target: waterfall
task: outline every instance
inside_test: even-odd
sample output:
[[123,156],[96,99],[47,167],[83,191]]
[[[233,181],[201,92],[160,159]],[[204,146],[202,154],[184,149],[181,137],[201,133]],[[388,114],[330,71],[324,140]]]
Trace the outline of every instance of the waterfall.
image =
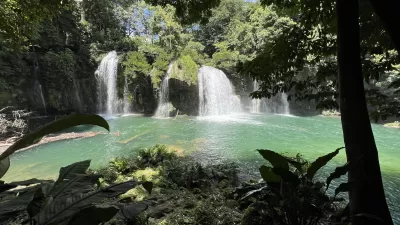
[[[261,107],[261,99],[255,98],[252,99],[251,113],[260,113]],[[255,91],[259,89],[259,86],[257,81],[255,80],[253,83],[253,91]]]
[[162,82],[161,89],[160,88],[159,102],[155,115],[157,117],[169,117],[170,115],[171,104],[169,102],[169,76],[172,70],[173,64],[172,62],[169,66],[167,73]]
[[283,107],[283,114],[288,115],[290,114],[289,103],[287,100],[287,96],[288,97],[286,93],[281,93],[281,100]]
[[40,85],[38,81],[38,86],[40,91],[40,95],[42,103],[44,110],[45,115],[47,114],[46,109],[46,104],[43,94],[43,92],[41,84]]
[[45,116],[47,113],[46,108],[46,104],[45,99],[43,93],[42,87],[39,81],[37,80],[34,81],[33,89],[34,97],[36,104],[37,104],[40,98],[40,102],[43,108]]
[[222,71],[212,67],[206,66],[202,66],[199,71],[198,76],[199,98],[200,101],[199,106],[199,116],[215,116],[228,115],[237,112],[241,112],[240,100],[235,94],[232,84],[226,76]]
[[37,104],[39,98],[44,111],[45,117],[47,113],[47,112],[45,99],[43,93],[42,87],[38,79],[39,69],[39,63],[37,59],[36,50],[35,52],[35,47],[33,47],[34,54],[33,69],[33,78],[34,76],[33,91],[34,100]]
[[285,93],[278,93],[278,94],[268,99],[265,99],[265,112],[275,114],[282,114],[289,115],[290,113],[289,108],[289,104],[287,100],[287,94]]
[[124,90],[123,97],[123,113],[125,114],[129,114],[131,111],[131,103],[129,99],[129,92],[127,76],[125,76]]
[[[285,93],[278,93],[278,94],[268,99],[264,98],[260,99],[252,99],[252,103],[251,110],[252,113],[258,113],[262,112],[274,114],[282,114],[289,115],[290,113],[288,100],[287,102],[287,94]],[[253,91],[259,90],[259,86],[257,81],[255,80],[253,83]]]
[[98,109],[100,113],[106,113],[107,115],[111,115],[117,113],[118,102],[117,93],[117,87],[116,83],[117,77],[118,57],[116,51],[111,51],[103,58],[96,72],[95,71],[97,81],[98,101]]
[[79,91],[80,89],[79,83],[77,82],[75,78],[72,78],[74,87],[73,87],[75,92],[76,104],[78,108],[78,110],[81,114],[83,111],[83,107]]

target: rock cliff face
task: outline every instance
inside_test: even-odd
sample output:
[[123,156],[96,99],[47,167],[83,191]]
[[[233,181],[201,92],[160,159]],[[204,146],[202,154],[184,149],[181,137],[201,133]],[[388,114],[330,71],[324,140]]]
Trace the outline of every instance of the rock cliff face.
[[172,77],[169,82],[170,87],[169,94],[169,99],[172,104],[176,110],[179,110],[179,114],[184,114],[193,116],[198,115],[199,98],[198,87],[197,85],[190,85],[184,81],[179,80]]

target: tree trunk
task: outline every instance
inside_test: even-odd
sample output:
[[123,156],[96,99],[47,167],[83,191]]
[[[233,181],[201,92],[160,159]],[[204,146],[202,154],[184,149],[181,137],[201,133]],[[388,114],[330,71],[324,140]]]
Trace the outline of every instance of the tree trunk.
[[387,205],[382,182],[377,149],[375,144],[368,113],[364,91],[363,80],[360,56],[360,47],[358,13],[358,0],[336,0],[337,7],[338,47],[339,85],[341,118],[345,145],[348,162],[350,163],[349,178],[350,187],[349,191],[350,207],[350,212],[352,219],[352,225],[376,225],[380,224],[391,225],[393,224],[389,210]]

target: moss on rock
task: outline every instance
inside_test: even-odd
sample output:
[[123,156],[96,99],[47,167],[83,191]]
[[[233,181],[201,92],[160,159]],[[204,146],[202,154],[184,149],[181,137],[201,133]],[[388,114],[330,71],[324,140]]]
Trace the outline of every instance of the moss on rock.
[[158,183],[159,181],[159,175],[160,171],[156,168],[154,168],[146,167],[146,168],[141,170],[137,170],[131,174],[133,177],[135,179],[139,181],[150,181],[154,183]]
[[170,76],[170,78],[174,78],[185,82],[189,85],[197,85],[197,76],[199,67],[196,63],[190,56],[186,55],[179,57],[173,64],[172,69]]

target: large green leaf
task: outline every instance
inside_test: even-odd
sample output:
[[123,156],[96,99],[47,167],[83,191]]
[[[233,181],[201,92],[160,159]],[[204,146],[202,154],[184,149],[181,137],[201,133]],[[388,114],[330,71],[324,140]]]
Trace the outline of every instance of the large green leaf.
[[8,183],[1,183],[0,181],[0,193],[1,193],[10,189],[14,188],[18,186],[28,186],[32,184],[40,184],[52,182],[52,180],[41,180],[34,178],[31,179],[23,181],[19,181]]
[[0,161],[0,178],[1,178],[5,175],[8,170],[10,166],[10,161],[9,157],[7,157],[1,160]]
[[51,184],[51,187],[48,187],[48,185],[44,185],[38,188],[34,194],[32,201],[31,200],[27,206],[27,211],[30,218],[34,217],[36,215],[40,212],[44,201],[45,201],[46,197],[46,194],[50,191],[47,189],[51,189],[51,188],[53,184]]
[[67,166],[60,169],[59,176],[56,182],[49,185],[44,185],[39,189],[37,190],[33,199],[29,204],[27,208],[28,213],[31,218],[37,215],[41,211],[43,210],[55,200],[57,200],[59,196],[67,196],[72,194],[86,192],[92,190],[93,184],[95,184],[99,176],[93,175],[86,175],[85,173],[90,165],[90,160],[83,161],[77,162]]
[[282,169],[284,168],[272,168],[272,172],[277,175],[281,177],[284,181],[294,185],[294,186],[298,186],[296,185],[300,184],[300,179],[295,174],[288,170]]
[[118,207],[112,206],[103,207],[97,206],[91,206],[86,208],[85,208],[73,215],[73,217],[66,223],[64,224],[73,225],[97,225],[102,223],[107,222],[111,219],[118,213],[119,209]]
[[345,165],[338,167],[335,168],[334,172],[333,172],[327,177],[326,181],[326,185],[327,185],[326,189],[328,189],[330,184],[333,179],[335,179],[339,178],[344,175],[348,172],[348,168],[349,164],[347,162]]
[[33,199],[35,191],[39,188],[37,187],[33,187],[35,188],[29,188],[29,190],[25,191],[22,190],[18,195],[14,195],[14,197],[0,202],[0,224],[2,223],[1,222],[13,217],[14,216],[22,211],[27,209],[27,206],[29,202]]
[[86,192],[93,190],[93,186],[98,182],[98,180],[101,176],[102,175],[84,174],[78,174],[73,178],[57,183],[55,183],[54,188],[50,191],[49,195],[50,195],[55,199],[60,198],[58,197],[63,197],[79,192],[79,193]]
[[122,183],[115,184],[103,189],[84,194],[80,194],[72,195],[66,198],[62,198],[54,201],[44,210],[43,210],[33,218],[37,225],[47,225],[51,224],[58,223],[70,217],[79,211],[93,204],[100,203],[106,198],[112,198],[124,193],[129,190],[135,187],[138,184],[134,181],[130,181]]
[[9,184],[19,186],[26,186],[34,184],[41,184],[46,183],[53,182],[53,180],[40,180],[35,178],[31,178],[33,179],[30,179],[22,181],[17,181],[9,183]]
[[312,180],[317,171],[324,166],[334,157],[338,154],[340,150],[344,148],[345,147],[342,147],[335,150],[335,151],[321,157],[317,158],[314,162],[310,164],[310,166],[307,171],[307,178],[310,180]]
[[106,120],[101,117],[97,115],[84,115],[78,114],[76,115],[67,116],[48,124],[41,128],[37,130],[25,135],[11,146],[4,151],[0,156],[1,161],[9,156],[18,150],[29,146],[42,138],[42,137],[51,133],[57,132],[71,127],[79,125],[96,125],[104,128],[109,131],[109,126]]
[[1,193],[3,192],[14,188],[18,186],[10,184],[6,184],[2,183],[1,185],[0,183],[0,193]]
[[336,198],[336,196],[340,193],[344,192],[348,192],[350,187],[350,183],[346,182],[347,183],[342,183],[335,189],[335,193],[334,198]]
[[289,170],[288,160],[283,156],[271,150],[262,150],[258,149],[257,151],[263,156],[263,158],[270,162],[272,166],[277,168],[277,167]]
[[289,163],[294,167],[301,173],[303,173],[303,168],[306,163],[303,163],[299,162],[287,157],[284,157],[287,159],[288,163]]
[[262,177],[265,182],[269,182],[276,183],[280,182],[280,176],[279,176],[272,172],[272,168],[264,165],[262,165],[259,169],[261,177]]
[[76,177],[76,174],[85,174],[90,165],[91,160],[86,160],[84,161],[76,162],[72,164],[65,167],[61,167],[59,172],[59,176],[56,182],[57,183],[64,181],[66,179],[70,179]]
[[122,216],[126,219],[130,220],[135,218],[138,215],[144,211],[148,208],[148,205],[142,202],[138,203],[136,203],[128,205],[125,205],[121,206],[121,210],[120,212]]

